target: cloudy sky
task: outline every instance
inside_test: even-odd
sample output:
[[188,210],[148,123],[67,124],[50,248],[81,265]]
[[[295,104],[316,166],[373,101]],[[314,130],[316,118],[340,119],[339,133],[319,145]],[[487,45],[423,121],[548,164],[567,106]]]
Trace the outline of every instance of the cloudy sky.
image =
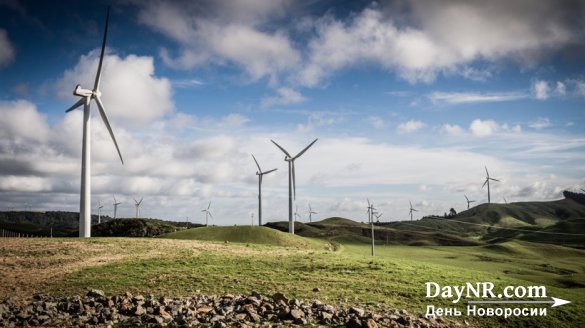
[[304,222],[309,201],[318,219],[337,215],[365,221],[366,197],[373,201],[386,220],[407,219],[409,199],[419,211],[417,217],[466,208],[464,194],[478,203],[487,202],[487,192],[482,187],[486,167],[501,182],[492,184],[492,202],[560,199],[562,190],[585,188],[585,4],[581,1],[531,0],[453,1],[295,1],[291,0],[191,1],[32,1],[0,0],[0,210],[23,209],[30,204],[34,210],[79,210],[82,111],[65,112],[77,99],[71,94],[77,84],[90,88],[95,75],[107,5],[112,5],[107,51],[102,78],[102,98],[126,163],[122,166],[100,117],[92,109],[92,203],[104,202],[104,214],[113,215],[112,195],[123,202],[118,213],[126,217],[134,216],[133,198],[145,197],[140,211],[146,217],[204,222],[202,210],[211,200],[214,224],[248,224],[257,207],[257,175],[251,152],[265,170],[279,168],[263,180],[263,213],[266,221],[287,219],[287,166],[282,153],[269,141],[273,139],[294,154],[316,138],[320,140],[297,161],[297,206]]

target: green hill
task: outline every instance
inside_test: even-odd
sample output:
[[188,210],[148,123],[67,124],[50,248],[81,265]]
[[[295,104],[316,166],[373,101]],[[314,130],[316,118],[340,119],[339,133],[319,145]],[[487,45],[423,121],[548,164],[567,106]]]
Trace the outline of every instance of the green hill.
[[239,226],[217,227],[207,227],[192,229],[188,229],[167,234],[162,238],[176,239],[197,240],[240,243],[262,244],[287,247],[302,248],[321,248],[326,246],[324,242],[308,239],[298,235],[293,235],[266,227]]
[[156,237],[176,231],[178,228],[166,221],[151,219],[116,219],[92,227],[92,236],[97,237]]

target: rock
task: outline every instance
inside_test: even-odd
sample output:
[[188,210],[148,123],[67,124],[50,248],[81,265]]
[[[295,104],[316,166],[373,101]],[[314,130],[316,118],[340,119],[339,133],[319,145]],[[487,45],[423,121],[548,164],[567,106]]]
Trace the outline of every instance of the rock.
[[92,289],[85,295],[89,297],[100,298],[105,298],[105,293],[101,290],[96,289]]
[[358,315],[359,317],[363,317],[365,312],[363,309],[355,307],[350,307],[349,312],[349,313],[353,313]]
[[147,310],[143,307],[141,305],[137,305],[133,312],[135,314],[133,315],[139,316],[143,315],[147,313]]
[[369,319],[365,322],[364,327],[367,328],[378,328],[378,326],[376,322],[372,319]]
[[290,311],[290,315],[295,321],[305,317],[305,315],[303,311],[296,309],[294,309]]
[[357,318],[353,317],[346,323],[346,327],[351,328],[361,328],[362,326],[362,325],[361,321]]
[[282,303],[288,304],[288,299],[283,295],[285,294],[279,293],[275,293],[274,295],[273,293],[272,299],[277,303],[284,302]]
[[316,287],[315,288],[314,287],[312,291],[315,292],[320,292],[321,291],[320,288]]

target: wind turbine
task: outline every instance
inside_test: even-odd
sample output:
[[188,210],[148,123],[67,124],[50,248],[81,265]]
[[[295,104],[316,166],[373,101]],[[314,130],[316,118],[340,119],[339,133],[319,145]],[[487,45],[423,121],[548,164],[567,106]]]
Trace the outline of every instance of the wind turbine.
[[503,197],[505,204],[508,204],[507,199],[504,197]]
[[91,150],[90,133],[90,104],[92,100],[96,101],[99,112],[103,121],[106,126],[113,141],[121,161],[123,165],[122,156],[106,114],[101,98],[101,93],[99,89],[103,61],[106,43],[109,19],[109,6],[108,8],[100,56],[94,85],[92,90],[84,89],[78,84],[73,92],[74,95],[81,97],[76,103],[66,110],[67,113],[83,105],[83,131],[81,176],[79,237],[91,237],[91,159],[90,154]]
[[301,216],[302,215],[298,214],[298,206],[295,206],[295,210],[294,214],[295,220],[296,222],[298,217],[300,220]]
[[120,206],[121,202],[117,202],[115,196],[115,195],[113,196],[114,200],[114,204],[113,202],[114,208],[114,214],[113,218],[116,219],[117,209],[117,208],[119,204]]
[[368,205],[367,214],[368,212],[368,218],[371,228],[371,256],[374,257],[375,255],[375,243],[374,230],[373,217],[375,214],[375,209],[372,203],[370,203],[369,199],[367,199]]
[[294,157],[292,156],[283,148],[274,141],[272,140],[270,141],[274,144],[285,154],[284,160],[288,162],[289,174],[288,173],[289,185],[289,233],[294,234],[293,209],[292,211],[293,196],[296,201],[296,195],[295,172],[294,161],[298,158],[312,146],[318,139],[316,139],[312,142]]
[[473,200],[469,200],[467,196],[465,195],[463,196],[466,198],[467,204],[467,209],[471,208],[470,207],[470,204],[477,201]]
[[493,181],[500,182],[499,180],[492,178],[489,175],[489,173],[486,166],[485,168],[486,172],[486,179],[482,187],[483,188],[487,183],[488,197],[488,205],[491,201],[490,194],[490,185],[489,181],[491,180]]
[[580,188],[581,191],[585,192],[585,189]]
[[375,213],[375,215],[377,222],[379,222],[379,218],[381,217],[383,213]]
[[413,212],[419,211],[418,210],[413,208],[412,205],[412,204],[409,200],[410,206],[410,212],[409,210],[410,217],[412,222],[413,220]]
[[139,216],[139,207],[141,204],[143,200],[143,196],[140,200],[141,201],[136,201],[138,200],[134,199],[135,203],[136,213],[136,220]]
[[258,163],[253,154],[252,155],[253,159],[256,164],[258,168],[258,170],[255,175],[258,175],[258,188],[259,192],[258,196],[258,200],[259,226],[262,226],[262,207],[261,203],[262,203],[261,195],[261,191],[262,179],[263,175],[268,174],[277,170],[278,169],[274,169],[264,172],[262,171]]
[[310,203],[308,204],[309,210],[309,219],[311,224],[312,222],[312,214],[318,214],[318,213],[313,211],[311,207]]
[[98,201],[98,224],[101,224],[101,210],[104,206],[101,203],[101,201]]
[[251,212],[251,226],[253,226],[254,222],[254,212]]
[[210,201],[207,208],[201,211],[201,212],[205,212],[206,214],[206,226],[208,226],[208,217],[214,218],[213,217],[210,210],[211,201]]

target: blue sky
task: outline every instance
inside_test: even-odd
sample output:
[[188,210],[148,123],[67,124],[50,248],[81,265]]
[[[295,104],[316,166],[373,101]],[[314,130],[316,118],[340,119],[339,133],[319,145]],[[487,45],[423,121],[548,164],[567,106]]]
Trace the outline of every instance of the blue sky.
[[77,99],[71,94],[76,85],[90,86],[95,74],[107,5],[112,6],[102,86],[103,100],[126,163],[121,165],[99,115],[92,120],[92,202],[103,201],[105,214],[113,214],[112,195],[123,202],[118,211],[123,216],[134,216],[133,198],[145,197],[140,212],[146,216],[203,223],[202,209],[211,201],[215,224],[247,224],[257,207],[257,176],[250,152],[254,154],[264,169],[279,168],[263,180],[264,220],[287,219],[287,166],[271,138],[295,154],[316,137],[320,140],[297,161],[297,203],[304,222],[309,202],[317,213],[316,219],[337,215],[365,221],[366,196],[384,213],[382,220],[407,219],[409,199],[419,211],[419,216],[466,209],[464,194],[480,203],[487,201],[487,192],[482,187],[486,164],[492,176],[502,181],[492,185],[492,202],[559,199],[563,190],[585,189],[585,136],[584,5],[582,1],[369,1],[133,1],[56,2],[0,0],[0,202],[0,208],[24,209],[27,203],[37,210],[78,210],[81,142],[81,112],[63,113]]

